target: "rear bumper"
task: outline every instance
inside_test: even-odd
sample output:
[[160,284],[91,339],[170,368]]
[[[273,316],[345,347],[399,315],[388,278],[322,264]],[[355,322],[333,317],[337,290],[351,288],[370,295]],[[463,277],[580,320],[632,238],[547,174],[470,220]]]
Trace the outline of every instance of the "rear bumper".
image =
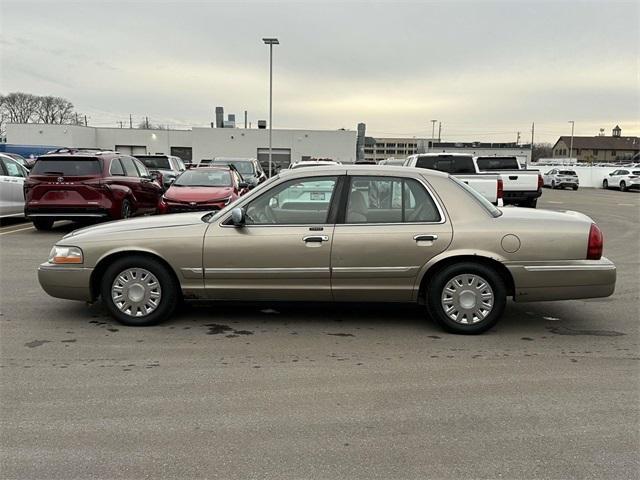
[[58,298],[83,301],[93,301],[90,285],[90,280],[93,269],[82,267],[71,267],[67,265],[55,265],[48,263],[44,263],[39,266],[38,271],[38,279],[41,286],[48,295]]
[[542,194],[542,190],[541,189],[534,191],[503,191],[503,201],[505,205],[516,204],[521,203],[519,202],[527,201],[539,198]]
[[611,261],[604,257],[599,260],[582,260],[543,262],[530,262],[514,264],[505,264],[514,279],[515,289],[514,300],[521,302],[536,301],[543,301],[608,297],[614,293],[616,280],[616,267]]
[[93,206],[91,207],[25,207],[25,217],[29,218],[44,217],[52,218],[61,220],[65,219],[90,218],[102,218],[111,216],[109,209]]

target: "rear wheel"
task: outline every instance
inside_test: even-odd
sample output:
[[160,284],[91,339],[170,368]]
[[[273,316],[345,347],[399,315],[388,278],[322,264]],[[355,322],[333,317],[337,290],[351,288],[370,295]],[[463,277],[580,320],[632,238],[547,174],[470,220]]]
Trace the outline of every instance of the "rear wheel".
[[627,187],[625,181],[621,181],[620,184],[620,189],[622,192],[626,192],[627,191]]
[[122,202],[121,209],[121,213],[120,217],[121,219],[125,219],[130,217],[132,213],[131,207],[131,203],[128,199],[124,199]]
[[37,218],[33,218],[33,222],[34,226],[37,230],[46,231],[51,230],[55,219],[43,217],[39,217]]
[[608,182],[605,178],[605,180],[603,180],[603,189],[608,189]]
[[556,184],[555,181],[552,181],[551,186],[552,189],[555,189],[556,188]]
[[133,255],[129,257],[117,259],[107,269],[102,277],[100,289],[103,302],[113,317],[121,323],[130,326],[147,326],[156,324],[170,317],[179,301],[179,286],[169,271],[158,261],[151,258]]
[[445,330],[459,334],[478,334],[486,331],[496,324],[501,317],[505,307],[507,291],[503,280],[492,268],[479,264],[464,262],[446,267],[435,274],[427,289],[426,295],[427,305],[432,316]]

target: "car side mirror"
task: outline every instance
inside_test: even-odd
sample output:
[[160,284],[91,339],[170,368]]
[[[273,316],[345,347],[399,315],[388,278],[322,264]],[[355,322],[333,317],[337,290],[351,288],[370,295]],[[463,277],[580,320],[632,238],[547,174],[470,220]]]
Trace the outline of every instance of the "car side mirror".
[[609,176],[613,176],[615,174],[613,172],[609,174]]
[[243,208],[237,207],[231,210],[231,218],[233,225],[237,227],[241,227],[244,226],[245,222],[245,211]]
[[241,189],[245,189],[250,187],[249,183],[245,182],[240,182],[239,181],[238,186]]
[[169,184],[173,184],[176,180],[176,179],[177,178],[173,177],[169,179],[168,182]]

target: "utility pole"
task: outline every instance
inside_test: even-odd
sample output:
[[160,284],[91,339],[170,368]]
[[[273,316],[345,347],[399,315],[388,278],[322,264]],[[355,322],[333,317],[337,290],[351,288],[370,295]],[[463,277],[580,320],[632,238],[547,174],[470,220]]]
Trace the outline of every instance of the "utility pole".
[[[532,122],[531,135],[530,155],[530,161],[533,162],[534,141],[535,123],[536,122]],[[525,162],[525,168],[529,167],[528,166]]]
[[438,143],[442,142],[441,141],[442,122],[439,122],[438,133]]
[[134,128],[132,126],[132,116],[130,113],[129,118],[130,129]]
[[517,133],[516,146],[520,144],[520,141],[521,133],[519,130]]
[[433,140],[435,136],[435,125],[437,121],[438,120],[431,120],[432,126],[432,132],[430,144],[431,147],[430,150],[433,150]]
[[87,115],[84,115],[84,123],[86,127],[88,124],[87,119]]
[[244,128],[247,129],[247,119],[248,121],[247,114],[247,110],[245,110],[244,113]]
[[118,122],[120,125],[121,130],[123,127],[123,121],[120,121]]
[[571,130],[571,134],[570,147],[567,158],[570,159],[572,154],[573,148],[573,143],[574,131],[575,121],[568,121],[569,124],[570,122],[572,126]]

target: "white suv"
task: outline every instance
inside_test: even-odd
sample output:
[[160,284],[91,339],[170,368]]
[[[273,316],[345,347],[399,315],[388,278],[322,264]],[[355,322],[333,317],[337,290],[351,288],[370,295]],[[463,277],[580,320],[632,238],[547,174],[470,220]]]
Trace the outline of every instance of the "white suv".
[[640,169],[620,169],[614,171],[608,175],[608,177],[603,180],[603,188],[606,189],[611,187],[618,188],[622,191],[626,191],[629,189],[640,189]]

